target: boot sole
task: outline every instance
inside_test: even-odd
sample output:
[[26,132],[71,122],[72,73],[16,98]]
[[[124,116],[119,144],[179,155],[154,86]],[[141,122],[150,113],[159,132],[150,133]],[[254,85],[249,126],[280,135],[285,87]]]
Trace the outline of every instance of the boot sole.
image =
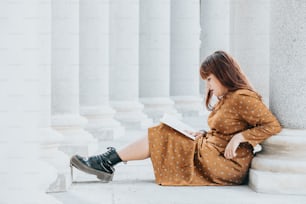
[[112,181],[113,177],[113,174],[111,174],[91,168],[85,165],[80,161],[75,157],[77,156],[73,156],[70,161],[70,165],[86,173],[96,175],[98,179],[99,179],[104,182],[108,182]]

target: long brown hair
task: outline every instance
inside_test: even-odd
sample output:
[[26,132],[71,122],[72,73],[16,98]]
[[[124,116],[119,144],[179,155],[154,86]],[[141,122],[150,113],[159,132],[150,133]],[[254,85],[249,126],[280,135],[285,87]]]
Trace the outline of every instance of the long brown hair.
[[[205,80],[211,73],[219,80],[221,84],[227,88],[230,93],[239,89],[246,89],[255,92],[255,91],[246,76],[242,71],[238,63],[229,54],[224,51],[217,51],[207,57],[201,65],[200,70],[200,76]],[[206,93],[206,100],[205,104],[208,110],[213,110],[213,106],[210,103],[212,97],[212,93],[209,89]]]

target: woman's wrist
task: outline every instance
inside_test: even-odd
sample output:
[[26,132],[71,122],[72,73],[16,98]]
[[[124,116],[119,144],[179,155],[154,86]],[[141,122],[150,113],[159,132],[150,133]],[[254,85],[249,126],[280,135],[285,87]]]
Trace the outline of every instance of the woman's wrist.
[[208,134],[207,133],[207,131],[203,129],[198,131],[198,132],[202,133],[204,135]]
[[245,138],[244,137],[241,133],[236,134],[235,136],[239,141],[241,143],[246,142]]

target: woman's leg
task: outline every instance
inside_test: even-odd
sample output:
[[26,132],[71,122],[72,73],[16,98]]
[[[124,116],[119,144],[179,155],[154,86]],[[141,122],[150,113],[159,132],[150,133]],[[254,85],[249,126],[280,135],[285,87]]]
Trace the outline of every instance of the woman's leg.
[[[113,174],[115,170],[113,166],[122,161],[141,160],[148,158],[150,155],[149,151],[148,136],[147,136],[129,145],[118,152],[113,147],[109,147],[107,152],[99,155],[88,157],[88,158],[77,155],[72,156],[70,161],[71,167],[73,166],[87,173],[96,175],[99,179],[105,181],[103,182],[108,182],[112,180]],[[72,170],[71,173],[72,176]]]
[[149,146],[148,136],[146,136],[134,142],[122,149],[123,150],[118,151],[118,154],[122,161],[123,161],[142,160],[150,157]]

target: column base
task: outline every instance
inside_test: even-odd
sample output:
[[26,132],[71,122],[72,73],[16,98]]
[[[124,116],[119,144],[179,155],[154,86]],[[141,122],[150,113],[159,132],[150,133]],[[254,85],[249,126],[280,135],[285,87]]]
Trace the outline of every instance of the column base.
[[143,113],[144,105],[140,103],[137,101],[113,101],[112,100],[111,105],[115,108],[116,112],[115,118],[121,122],[125,127],[130,128],[138,129],[139,128],[144,129],[149,127],[153,124],[152,120],[148,118],[148,116]]
[[260,153],[253,159],[250,171],[249,186],[253,189],[258,192],[270,193],[293,194],[306,195],[306,183],[305,185],[306,177],[306,152],[305,148],[306,144],[306,130],[283,129],[279,134],[267,139],[263,144],[263,151]]
[[115,110],[108,106],[98,106],[86,107],[82,106],[81,108],[81,112],[82,116],[86,117],[88,121],[87,125],[85,126],[85,130],[86,130],[92,134],[98,141],[113,140],[115,139],[113,138],[119,138],[123,136],[125,132],[124,128],[118,121],[114,119],[115,111]]
[[91,155],[96,151],[98,146],[97,141],[91,134],[82,128],[87,124],[87,119],[78,115],[63,114],[65,115],[52,115],[52,127],[64,136],[62,142],[59,147],[59,150],[63,151],[69,156],[76,154],[87,155]]
[[64,153],[58,150],[58,145],[54,146],[50,145],[44,145],[42,150],[42,154],[41,159],[42,159],[50,164],[54,167],[55,167],[57,171],[57,175],[55,180],[51,183],[46,191],[47,193],[60,192],[67,191],[71,184],[71,179],[69,167],[70,158]]
[[161,98],[155,97],[150,98],[152,97],[144,98],[144,97],[139,100],[144,104],[144,113],[148,115],[151,119],[152,118],[154,123],[158,123],[163,114],[166,113],[176,116],[178,119],[182,119],[182,115],[175,109],[175,106],[174,101],[167,97],[159,97]]
[[176,109],[183,115],[183,121],[193,127],[194,129],[199,130],[204,130],[202,129],[208,130],[209,128],[207,122],[208,117],[207,110],[205,113],[203,110],[204,103],[203,105],[202,100],[200,97],[192,96],[174,96],[172,97],[171,97],[175,102]]
[[71,183],[70,171],[69,170],[68,166],[69,162],[69,158],[66,154],[61,151],[58,150],[59,146],[63,140],[63,136],[56,131],[49,128],[44,128],[46,129],[42,129],[40,134],[42,139],[41,146],[41,150],[40,159],[47,162],[47,163],[52,165],[57,171],[57,178],[51,183],[50,184],[47,190],[48,193],[54,192],[58,192],[67,191]]
[[30,203],[37,204],[41,203],[52,204],[59,204],[61,203],[51,196],[46,194],[46,192],[50,184],[51,183],[56,180],[56,169],[50,165],[45,162],[38,159],[38,154],[39,144],[21,143],[20,144],[14,143],[13,148],[14,149],[9,156],[10,159],[5,163],[6,165],[2,166],[0,178],[2,185],[0,185],[1,197],[1,203]]
[[195,117],[199,116],[199,115],[201,108],[201,104],[202,106],[205,104],[202,104],[202,100],[200,97],[192,96],[172,96],[171,99],[174,100],[176,109],[181,113],[182,113],[183,117],[191,117],[195,116]]

